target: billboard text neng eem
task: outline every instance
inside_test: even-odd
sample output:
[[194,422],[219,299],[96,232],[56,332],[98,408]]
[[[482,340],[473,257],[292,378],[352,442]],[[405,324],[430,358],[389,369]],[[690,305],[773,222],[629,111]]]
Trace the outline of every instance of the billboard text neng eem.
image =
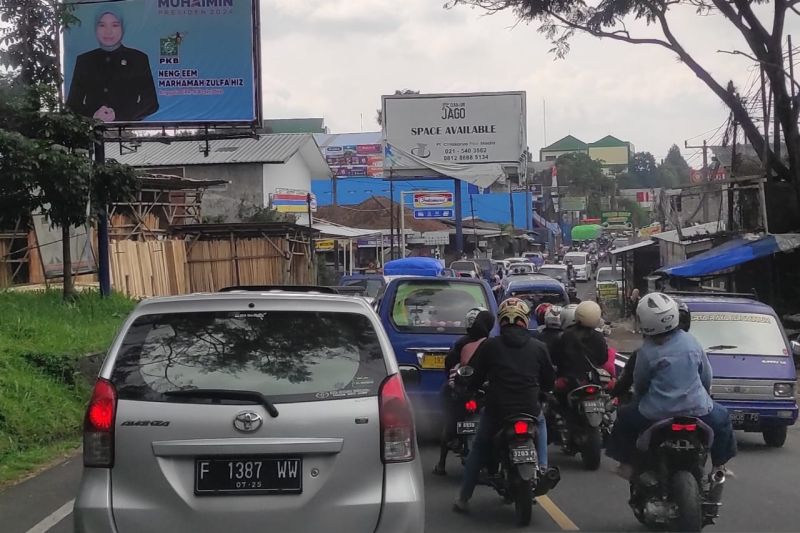
[[259,120],[258,38],[254,28],[258,17],[255,0],[124,0],[119,2],[75,3],[73,13],[79,21],[64,33],[64,63],[66,104],[73,111],[114,124],[134,124],[138,126],[199,123],[253,123]]

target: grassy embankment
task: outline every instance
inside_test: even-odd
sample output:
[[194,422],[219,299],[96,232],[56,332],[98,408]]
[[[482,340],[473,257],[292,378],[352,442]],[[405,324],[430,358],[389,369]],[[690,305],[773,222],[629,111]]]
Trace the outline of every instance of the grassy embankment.
[[0,292],[0,487],[47,463],[59,455],[79,445],[83,413],[91,385],[77,373],[77,361],[86,354],[104,351],[113,339],[118,328],[134,305],[133,301],[117,295],[103,300],[94,292],[83,293],[74,302],[64,303],[58,291],[30,293],[14,292]]

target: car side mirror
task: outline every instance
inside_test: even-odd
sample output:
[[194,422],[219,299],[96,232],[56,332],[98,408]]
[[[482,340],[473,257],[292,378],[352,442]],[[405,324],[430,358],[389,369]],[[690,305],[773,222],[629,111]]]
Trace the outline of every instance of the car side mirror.
[[790,342],[793,354],[796,356],[800,357],[800,342],[794,340]]

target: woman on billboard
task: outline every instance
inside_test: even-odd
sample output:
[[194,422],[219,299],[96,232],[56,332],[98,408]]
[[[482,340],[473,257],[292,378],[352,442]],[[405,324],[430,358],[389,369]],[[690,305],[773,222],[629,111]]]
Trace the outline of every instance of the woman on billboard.
[[159,107],[148,57],[144,52],[123,46],[124,24],[123,18],[119,13],[109,9],[104,9],[97,13],[95,21],[95,34],[99,44],[98,48],[77,56],[67,99],[67,106],[74,111],[85,116],[90,116],[105,122],[120,122],[139,121],[157,111]]

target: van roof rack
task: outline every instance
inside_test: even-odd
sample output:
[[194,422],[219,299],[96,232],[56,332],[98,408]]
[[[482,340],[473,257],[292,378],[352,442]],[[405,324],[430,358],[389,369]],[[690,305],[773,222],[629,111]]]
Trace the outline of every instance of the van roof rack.
[[705,290],[692,291],[664,290],[664,293],[669,295],[682,296],[706,296],[729,297],[735,297],[753,299],[759,300],[757,293],[754,291],[748,293],[746,292],[736,292],[714,291],[703,291]]

